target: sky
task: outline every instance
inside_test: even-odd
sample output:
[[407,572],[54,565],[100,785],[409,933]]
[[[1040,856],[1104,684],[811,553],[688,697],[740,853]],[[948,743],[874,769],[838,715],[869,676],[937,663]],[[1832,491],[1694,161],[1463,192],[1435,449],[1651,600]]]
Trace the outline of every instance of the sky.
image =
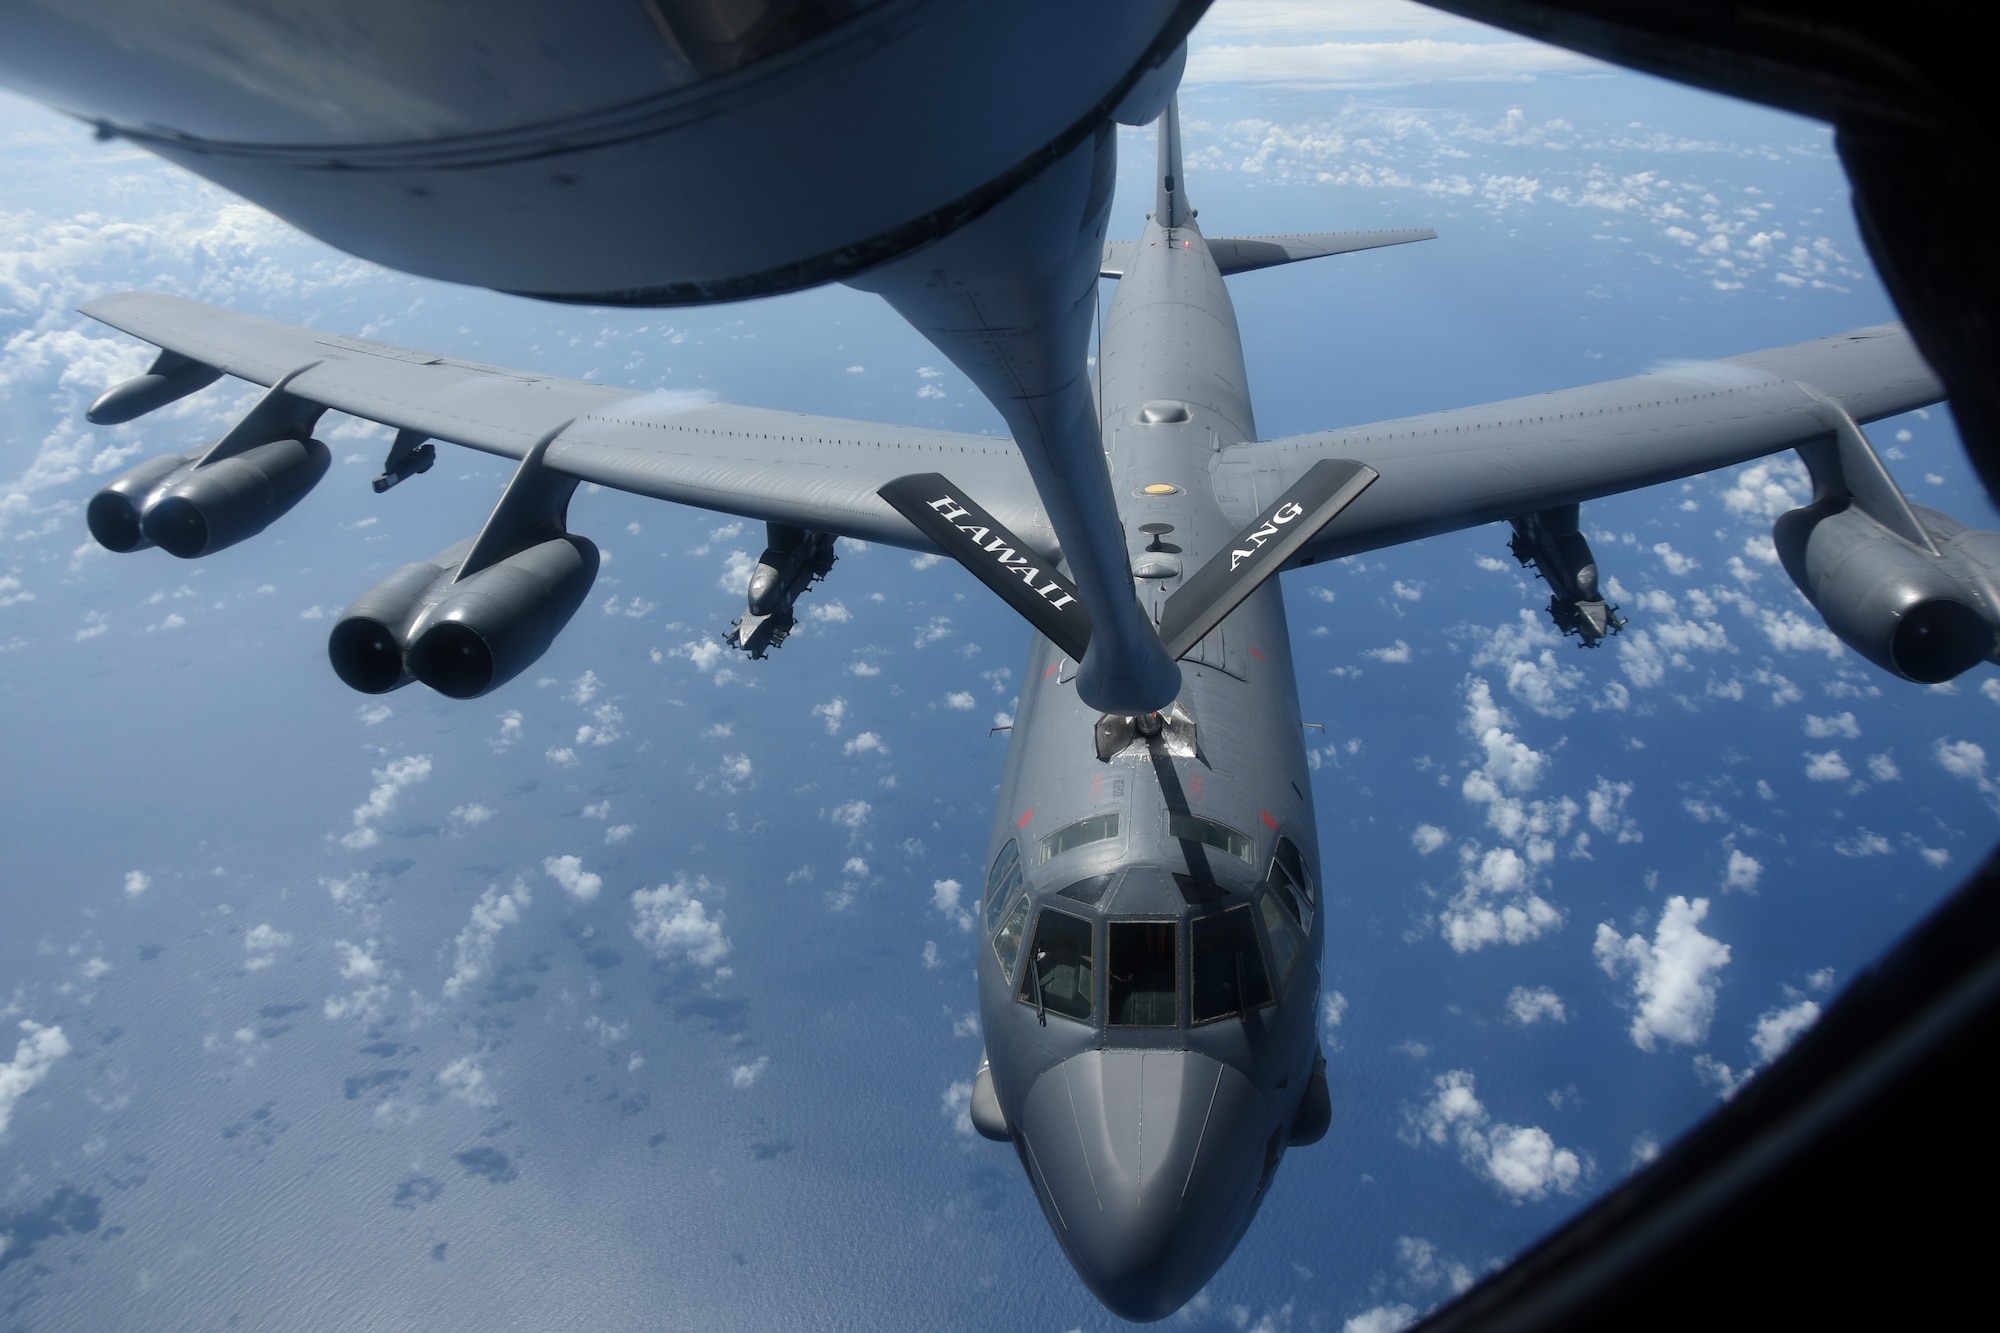
[[[325,666],[324,637],[341,608],[391,570],[475,531],[507,478],[504,462],[457,451],[386,496],[370,491],[388,433],[329,415],[334,472],[288,519],[253,541],[197,562],[101,552],[82,529],[88,495],[133,461],[214,439],[256,395],[229,383],[124,428],[86,426],[84,405],[149,352],[72,312],[92,294],[158,288],[296,323],[560,375],[844,417],[999,433],[998,414],[876,299],[838,288],[704,310],[608,311],[557,307],[395,275],[337,253],[192,177],[23,102],[0,101],[0,725],[8,740],[0,874],[0,1327],[430,1327],[465,1325],[1106,1329],[1116,1325],[1070,1273],[1009,1150],[973,1137],[964,1104],[980,1049],[969,922],[1028,631],[951,565],[848,542],[789,643],[759,664],[720,648],[762,533],[732,519],[586,488],[571,518],[608,556],[590,600],[540,664],[488,699],[353,695]],[[1291,1152],[1241,1249],[1174,1326],[1383,1333],[1417,1318],[1618,1183],[1770,1060],[1986,852],[2000,807],[2000,687],[1990,666],[1929,690],[1889,679],[1835,641],[1774,563],[1769,524],[1807,493],[1790,456],[1585,506],[1583,523],[1630,627],[1596,652],[1561,641],[1540,610],[1547,596],[1493,526],[1286,575],[1329,900],[1322,1026],[1335,1118],[1320,1145]],[[1195,34],[1182,98],[1189,192],[1210,235],[1434,225],[1439,240],[1233,278],[1260,432],[1268,438],[1556,388],[1821,336],[1894,317],[1860,243],[1826,128],[1610,69],[1406,4],[1220,4]],[[1996,528],[1941,407],[1869,428],[1912,499]],[[1150,201],[1151,131],[1124,131],[1114,235],[1135,235]]]

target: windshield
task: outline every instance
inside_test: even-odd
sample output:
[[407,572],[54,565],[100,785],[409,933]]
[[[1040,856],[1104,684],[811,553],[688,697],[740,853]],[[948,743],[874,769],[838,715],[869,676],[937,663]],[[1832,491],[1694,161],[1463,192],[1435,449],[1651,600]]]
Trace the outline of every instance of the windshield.
[[1271,990],[1248,904],[1196,919],[1191,924],[1192,983],[1191,1020],[1196,1024],[1222,1019],[1271,1002]]
[[995,860],[987,878],[985,893],[985,928],[989,933],[993,930],[1003,909],[1023,880],[1016,842],[1010,840]]
[[1018,996],[1022,1001],[1052,1013],[1079,1020],[1088,1020],[1092,1012],[1093,981],[1092,950],[1093,925],[1087,920],[1054,910],[1044,910],[1037,921],[1035,939],[1028,967],[1024,968]]
[[1177,923],[1170,921],[1113,921],[1107,927],[1108,1024],[1120,1026],[1173,1026],[1178,1022],[1177,981],[1178,968]]

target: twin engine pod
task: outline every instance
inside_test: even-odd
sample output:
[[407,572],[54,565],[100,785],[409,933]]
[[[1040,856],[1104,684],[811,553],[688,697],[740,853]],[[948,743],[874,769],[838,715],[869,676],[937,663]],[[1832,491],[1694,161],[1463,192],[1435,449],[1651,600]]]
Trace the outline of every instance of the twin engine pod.
[[295,506],[325,475],[331,462],[329,448],[315,438],[277,439],[210,462],[202,462],[203,452],[163,455],[137,465],[100,490],[87,505],[86,518],[91,535],[105,548],[122,554],[155,546],[185,560],[206,556],[254,536]]
[[475,542],[468,538],[432,560],[403,566],[348,607],[331,632],[328,649],[332,667],[343,682],[363,693],[382,694],[417,680],[452,698],[470,699],[497,689],[539,659],[588,595],[601,561],[597,547],[587,539],[566,533],[529,546],[467,575],[460,571]]
[[1839,494],[1782,515],[1775,524],[1774,543],[1786,571],[1836,635],[1866,659],[1900,677],[1927,685],[1952,679],[1983,660],[2000,659],[2000,533],[1972,530],[1943,512],[1916,505],[1909,506],[1937,554],[1888,530]]

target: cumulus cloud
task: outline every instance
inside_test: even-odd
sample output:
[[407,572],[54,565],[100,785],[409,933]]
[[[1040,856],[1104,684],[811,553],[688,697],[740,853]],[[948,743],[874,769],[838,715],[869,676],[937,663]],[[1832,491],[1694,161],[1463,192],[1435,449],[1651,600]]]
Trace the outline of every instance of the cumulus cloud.
[[1409,644],[1398,638],[1392,646],[1364,651],[1363,656],[1388,664],[1408,664],[1412,659],[1412,650]]
[[1506,1008],[1509,1016],[1524,1027],[1546,1019],[1558,1023],[1567,1023],[1567,1011],[1562,1001],[1551,988],[1544,986],[1533,988],[1515,986],[1506,998]]
[[812,710],[813,715],[824,720],[829,735],[837,735],[847,716],[849,706],[845,698],[837,697],[814,706]]
[[945,878],[933,882],[933,910],[953,922],[963,931],[969,931],[973,928],[974,920],[970,912],[961,906],[962,887],[956,879]]
[[1630,976],[1636,1010],[1628,1032],[1635,1046],[1653,1052],[1661,1040],[1689,1046],[1705,1040],[1713,1016],[1719,981],[1717,974],[1730,960],[1730,948],[1699,930],[1710,908],[1706,898],[1689,899],[1675,895],[1665,904],[1651,943],[1638,933],[1624,938],[1609,921],[1599,924],[1592,953],[1603,970],[1612,977]]
[[466,828],[475,827],[486,822],[493,817],[494,811],[480,803],[470,803],[452,808],[450,818],[456,823]]
[[733,1089],[742,1090],[750,1088],[758,1081],[770,1064],[769,1056],[760,1056],[752,1061],[734,1066],[730,1074],[730,1084]]
[[497,1103],[489,1086],[486,1072],[475,1056],[463,1056],[445,1065],[436,1076],[436,1081],[446,1094],[478,1109],[488,1109]]
[[446,1000],[455,1000],[484,976],[491,966],[497,938],[504,927],[519,923],[522,913],[532,903],[531,895],[524,881],[517,879],[511,888],[505,891],[490,885],[472,909],[469,922],[456,938],[454,970],[442,989]]
[[500,715],[501,728],[499,733],[488,742],[496,753],[504,753],[521,739],[523,731],[523,715],[517,710],[510,710]]
[[130,897],[135,898],[143,894],[150,888],[152,881],[149,875],[139,870],[127,871],[124,877],[124,892]]
[[866,800],[854,799],[834,806],[827,814],[830,821],[851,831],[857,831],[867,823],[872,811],[872,806]]
[[427,779],[433,768],[428,755],[398,757],[371,773],[375,784],[365,802],[353,811],[353,828],[340,839],[342,845],[352,850],[360,850],[375,846],[380,840],[374,824],[393,809],[401,791]]
[[1439,916],[1440,930],[1455,951],[1468,952],[1498,943],[1525,944],[1560,926],[1563,914],[1539,893],[1544,884],[1539,869],[1556,857],[1556,840],[1568,835],[1582,807],[1566,796],[1546,801],[1525,799],[1547,768],[1547,757],[1514,735],[1512,719],[1495,703],[1487,681],[1471,676],[1466,681],[1466,709],[1462,730],[1475,741],[1481,761],[1467,773],[1460,790],[1465,799],[1486,809],[1486,824],[1511,846],[1484,848],[1470,839],[1460,846],[1461,885]]
[[1372,1307],[1347,1319],[1342,1326],[1342,1333],[1398,1333],[1416,1323],[1418,1312],[1414,1306],[1399,1302],[1391,1302]]
[[1425,823],[1420,825],[1412,832],[1412,844],[1420,855],[1428,855],[1442,847],[1450,839],[1445,829],[1435,825]]
[[1808,714],[1804,720],[1804,731],[1808,738],[1822,740],[1832,738],[1852,740],[1860,738],[1860,728],[1852,711],[1846,711],[1827,717]]
[[840,600],[816,601],[807,607],[805,613],[808,619],[816,623],[825,624],[845,623],[851,621],[852,615]]
[[0,1065],[0,1136],[6,1133],[13,1113],[22,1098],[45,1080],[56,1061],[71,1053],[72,1048],[60,1026],[45,1026],[23,1019],[18,1025],[24,1035],[17,1043],[13,1059]]
[[729,954],[733,946],[723,931],[723,919],[719,913],[712,916],[699,895],[713,896],[714,886],[703,876],[677,875],[673,881],[653,889],[636,891],[632,896],[632,935],[657,958],[664,960],[682,959],[699,967],[713,967]]
[[545,858],[544,871],[555,879],[569,896],[581,902],[592,902],[598,895],[602,886],[602,878],[598,874],[584,870],[580,858],[574,855],[562,855]]
[[1600,832],[1614,837],[1619,844],[1643,842],[1643,836],[1635,820],[1625,814],[1625,806],[1634,789],[1630,782],[1614,783],[1600,776],[1592,790],[1586,797],[1587,815],[1592,826]]
[[878,734],[871,731],[865,731],[858,734],[843,745],[843,753],[851,756],[870,753],[887,754],[887,747]]
[[955,710],[972,710],[976,705],[975,696],[968,692],[959,691],[948,693],[945,697],[946,706]]
[[1821,1010],[1817,1002],[1803,997],[1790,1005],[1772,1008],[1760,1016],[1752,1030],[1751,1043],[1760,1064],[1770,1064],[1818,1020]]
[[334,948],[341,959],[340,976],[345,981],[355,983],[355,989],[345,995],[329,996],[323,1004],[324,1015],[330,1022],[352,1017],[371,1023],[377,1021],[389,995],[385,963],[374,953],[377,943],[373,938],[358,946],[344,939],[336,942]]
[[245,932],[243,943],[247,956],[245,968],[250,971],[262,970],[273,965],[277,952],[291,946],[294,938],[289,934],[278,930],[267,924],[259,924]]
[[969,1080],[960,1080],[950,1083],[941,1097],[940,1111],[943,1117],[952,1124],[955,1133],[962,1138],[971,1139],[977,1134],[970,1116],[970,1104],[973,1092],[973,1083]]
[[1334,989],[1322,997],[1320,1016],[1322,1040],[1329,1049],[1338,1050],[1339,1046],[1336,1035],[1345,1018],[1349,1003],[1342,992]]
[[1806,752],[1805,776],[1810,780],[1822,782],[1831,781],[1844,781],[1853,777],[1852,773],[1837,748],[1822,753]]
[[1763,867],[1760,859],[1732,847],[1729,854],[1723,880],[1723,889],[1749,892],[1754,891],[1761,877]]
[[1464,1163],[1516,1204],[1541,1199],[1552,1193],[1573,1193],[1583,1177],[1583,1163],[1574,1151],[1558,1147],[1545,1129],[1496,1123],[1476,1095],[1474,1076],[1468,1071],[1454,1070],[1435,1078],[1432,1099],[1410,1118],[1414,1136],[1440,1146],[1457,1146]]

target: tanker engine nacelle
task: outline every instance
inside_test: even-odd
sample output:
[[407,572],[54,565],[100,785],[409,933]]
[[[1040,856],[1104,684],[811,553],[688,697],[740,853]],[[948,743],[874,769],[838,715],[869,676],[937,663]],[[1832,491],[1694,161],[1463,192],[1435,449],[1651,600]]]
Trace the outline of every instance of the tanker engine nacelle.
[[566,533],[529,545],[466,576],[462,571],[477,542],[469,538],[431,560],[403,566],[348,607],[329,635],[329,654],[334,670],[347,685],[365,693],[384,693],[417,680],[450,697],[467,700],[493,691],[536,662],[572,617],[592,586],[601,559],[597,547],[586,538]]
[[1975,530],[1936,510],[1910,504],[1931,550],[1903,538],[1866,514],[1845,495],[1829,495],[1779,517],[1774,528],[1774,543],[1787,573],[1837,636],[1869,661],[1905,679],[1928,685],[1950,680],[1983,660],[1995,660],[2000,631],[2000,533]]

